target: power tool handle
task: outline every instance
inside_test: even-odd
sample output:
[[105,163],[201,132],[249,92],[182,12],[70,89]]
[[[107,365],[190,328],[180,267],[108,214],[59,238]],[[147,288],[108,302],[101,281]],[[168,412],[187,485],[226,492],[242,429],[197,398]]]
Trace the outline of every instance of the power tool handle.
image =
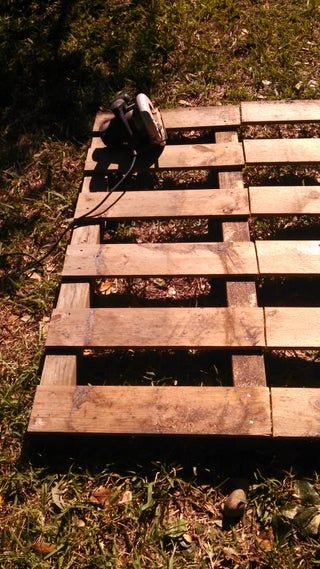
[[122,98],[118,98],[111,104],[110,108],[113,113],[118,120],[120,120],[124,127],[126,131],[128,138],[128,140],[131,144],[133,141],[133,133],[130,127],[128,120],[127,120],[125,115],[128,109],[127,108],[127,101]]

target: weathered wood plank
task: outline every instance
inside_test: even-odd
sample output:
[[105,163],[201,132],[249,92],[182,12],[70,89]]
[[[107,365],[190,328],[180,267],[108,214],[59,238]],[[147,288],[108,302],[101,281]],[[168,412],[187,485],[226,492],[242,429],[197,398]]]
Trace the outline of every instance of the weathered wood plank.
[[[244,162],[242,146],[240,143],[229,143],[224,144],[202,144],[180,145],[166,145],[158,158],[152,157],[141,159],[137,163],[140,169],[202,169],[243,166]],[[88,172],[102,173],[108,170],[117,170],[126,172],[132,160],[132,156],[130,150],[124,151],[108,150],[103,144],[100,138],[93,138],[91,147],[88,152],[85,164],[85,171]]]
[[[69,355],[46,355],[41,376],[41,385],[74,385],[77,381],[77,369],[78,357],[71,354]],[[57,308],[61,309],[78,308],[88,308],[90,305],[90,288],[89,283],[69,283],[61,285],[57,302]],[[100,240],[100,227],[98,225],[75,228],[70,239],[73,246],[86,243],[97,244]]]
[[271,241],[260,241],[256,241],[256,246],[259,268],[259,273],[264,276],[273,275],[303,275],[307,276],[320,274],[320,241]]
[[71,433],[139,434],[162,435],[194,435],[271,436],[271,426],[269,388],[188,387],[102,386],[79,386],[74,388],[63,387],[53,388],[38,387],[36,394],[28,429],[32,433],[58,432]]
[[[249,216],[249,204],[247,191],[239,188],[221,190],[217,189],[178,190],[128,191],[124,194],[120,192],[113,192],[102,206],[93,215],[98,218],[126,219],[139,218],[155,218],[194,217],[208,217]],[[106,196],[106,192],[95,192],[87,195],[80,194],[76,208],[75,217],[79,217],[93,209]]]
[[[231,127],[240,126],[240,110],[238,105],[229,105],[227,106],[195,107],[185,108],[165,109],[161,110],[162,119],[167,130],[180,130],[193,129],[222,127]],[[113,118],[113,113],[98,113],[94,122],[93,131],[98,133],[102,123]]]
[[53,347],[139,347],[196,347],[203,348],[246,347],[251,348],[265,345],[263,309],[256,308],[153,308],[110,308],[84,309],[65,311],[54,310],[51,319],[46,345]]
[[251,214],[256,216],[273,215],[297,215],[301,214],[306,215],[308,214],[313,215],[320,214],[320,186],[278,186],[274,187],[268,186],[263,186],[259,187],[249,187],[250,203]]
[[320,347],[320,307],[265,307],[266,341],[268,348],[309,348],[311,349]]
[[320,437],[320,388],[296,388],[290,387],[288,388],[271,388],[271,397],[273,424],[273,437]]
[[77,378],[77,355],[46,355],[41,377],[41,385],[75,385]]
[[66,277],[77,276],[83,277],[110,276],[118,277],[125,276],[198,276],[205,275],[210,276],[247,275],[258,275],[258,270],[254,244],[250,243],[169,243],[117,244],[94,246],[69,246],[67,250],[62,275]]
[[306,138],[302,139],[264,139],[244,140],[243,142],[246,165],[255,165],[264,164],[268,165],[285,164],[315,164],[320,162],[320,139]]
[[[250,354],[246,354],[242,355],[232,354],[231,358],[232,372],[232,378],[234,386],[266,386],[266,381],[264,359],[262,355]],[[246,306],[257,307],[257,300],[255,283],[251,281],[241,282],[226,282],[226,291],[228,306]],[[224,242],[237,241],[250,242],[250,237],[249,226],[247,221],[233,221],[222,223],[222,231]],[[222,188],[234,187],[245,193],[242,172],[222,172],[218,172],[219,187]],[[238,136],[236,130],[235,132],[216,132],[216,142],[220,143],[225,142],[238,142]]]
[[297,123],[308,122],[320,122],[320,100],[303,100],[299,101],[281,100],[283,101],[257,102],[241,102],[241,120],[242,124],[255,124],[278,123],[288,123],[293,122]]

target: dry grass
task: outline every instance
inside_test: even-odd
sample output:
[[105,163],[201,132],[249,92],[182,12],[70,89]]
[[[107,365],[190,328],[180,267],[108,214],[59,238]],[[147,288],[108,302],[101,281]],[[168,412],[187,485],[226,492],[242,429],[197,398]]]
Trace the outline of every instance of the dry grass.
[[[29,2],[5,2],[0,15],[0,60],[2,68],[0,154],[1,174],[0,207],[1,252],[42,255],[65,227],[73,212],[76,195],[81,180],[88,135],[94,114],[117,90],[146,91],[161,106],[221,104],[247,99],[320,98],[319,77],[319,2],[227,0],[157,1],[56,0],[49,3],[40,0]],[[117,442],[121,460],[111,465],[110,455],[97,457],[88,446],[81,449],[81,460],[75,460],[72,447],[69,452],[40,450],[41,468],[21,452],[34,391],[38,382],[45,319],[51,314],[67,237],[52,255],[34,271],[20,274],[27,260],[22,256],[0,257],[1,295],[0,299],[1,439],[0,510],[1,542],[0,559],[3,569],[92,568],[259,568],[313,568],[320,564],[318,541],[299,534],[294,526],[278,527],[273,518],[287,500],[292,501],[294,474],[279,471],[272,455],[230,452],[230,456],[201,452],[186,457],[164,448],[172,463],[144,460],[140,447]],[[175,369],[176,353],[163,354],[158,368],[152,354],[121,354],[122,380],[127,382],[134,358],[135,380],[146,383],[181,382],[189,369],[188,381],[226,382],[226,365],[205,355],[189,353],[179,370]],[[96,302],[126,301],[129,296],[139,302],[205,302],[217,292],[206,279],[178,279],[145,281],[138,280],[99,284]],[[107,228],[105,240],[169,240],[173,238],[207,238],[210,228],[205,219],[197,223],[138,223]],[[249,502],[245,517],[230,525],[224,523],[220,505],[232,487],[231,478],[240,474],[249,476]],[[248,170],[247,181],[257,183],[319,183],[319,171]],[[309,373],[305,354],[292,354],[302,365],[295,376],[293,364],[268,362],[275,381],[297,381]],[[288,227],[285,219],[275,226],[267,220],[253,223],[252,231],[258,236],[301,228],[301,220]],[[190,174],[179,173],[149,181],[160,188],[188,184]],[[288,136],[289,129],[259,130],[261,136]],[[303,127],[296,136],[318,136],[319,128]],[[286,463],[297,469],[296,457],[289,454]],[[111,361],[115,374],[120,375],[119,364]],[[302,228],[310,228],[310,221],[302,220]],[[311,480],[320,488],[316,472]],[[86,366],[93,366],[89,353]],[[179,462],[188,463],[180,471]],[[206,183],[200,176],[196,184]]]

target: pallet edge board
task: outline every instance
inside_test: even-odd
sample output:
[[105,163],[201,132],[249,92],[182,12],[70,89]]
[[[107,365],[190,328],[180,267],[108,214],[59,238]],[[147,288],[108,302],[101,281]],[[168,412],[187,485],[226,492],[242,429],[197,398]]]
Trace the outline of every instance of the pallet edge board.
[[266,340],[267,348],[271,349],[276,348],[280,349],[289,348],[293,349],[298,348],[316,349],[320,347],[320,307],[269,307],[264,307],[266,334]]
[[320,163],[320,139],[313,138],[285,139],[274,139],[244,139],[243,143],[245,162],[246,165],[260,165],[293,164],[315,164]]
[[277,215],[281,214],[286,215],[313,215],[320,214],[320,186],[314,185],[308,186],[249,186],[248,191],[249,191],[251,215],[260,216]]
[[95,386],[55,387],[38,387],[36,393],[28,429],[29,433],[61,432],[78,433],[177,435],[190,435],[271,436],[271,418],[269,389],[264,387],[240,388],[231,387],[135,386]]
[[271,390],[271,399],[273,422],[273,434],[274,438],[281,437],[295,438],[299,437],[320,438],[320,392],[319,388],[310,388],[304,387],[300,388],[294,387],[273,387]]
[[278,101],[259,101],[241,102],[240,106],[241,114],[241,122],[243,125],[250,124],[287,123],[320,122],[320,100],[305,100],[301,101],[283,100]]
[[254,243],[233,242],[227,243],[218,242],[202,243],[180,243],[155,243],[105,244],[94,246],[89,245],[79,246],[68,246],[62,272],[62,277],[85,277],[110,276],[114,277],[165,276],[204,276],[225,277],[229,275],[243,276],[242,275],[258,276],[258,268]]
[[[243,148],[241,143],[222,143],[174,145],[166,145],[160,155],[152,156],[143,160],[138,158],[136,169],[153,170],[160,170],[171,169],[175,170],[184,169],[207,169],[224,167],[235,168],[244,166]],[[107,149],[103,144],[100,138],[92,139],[92,144],[88,151],[84,169],[86,173],[90,172],[103,173],[107,171],[115,171],[126,172],[131,164],[132,158],[130,151],[112,151]]]
[[178,308],[174,307],[166,308],[98,308],[64,311],[54,310],[49,326],[46,347],[89,347],[156,348],[188,348],[192,347],[205,348],[221,348],[228,347],[254,349],[265,346],[263,309],[242,307],[232,308]]
[[[124,192],[113,192],[101,207],[94,214],[94,220],[107,218],[118,219],[135,218],[139,219],[150,218],[205,217],[230,217],[237,216],[242,217],[249,216],[249,203],[247,190],[243,188],[229,188],[224,190],[207,188],[209,189],[159,190],[144,191],[128,190]],[[107,195],[106,191],[97,191],[90,193],[80,194],[76,206],[75,217],[79,217],[98,205]],[[92,221],[88,218],[88,222]]]
[[278,241],[274,240],[256,240],[255,244],[257,255],[259,270],[259,274],[263,276],[274,276],[278,275],[293,276],[316,276],[320,274],[320,240],[282,240]]
[[[229,105],[221,106],[197,107],[167,109],[161,109],[161,113],[166,130],[184,130],[198,128],[231,127],[240,126],[240,109],[238,105]],[[93,127],[93,133],[98,135],[100,126],[104,122],[113,118],[113,113],[101,112],[96,115]]]

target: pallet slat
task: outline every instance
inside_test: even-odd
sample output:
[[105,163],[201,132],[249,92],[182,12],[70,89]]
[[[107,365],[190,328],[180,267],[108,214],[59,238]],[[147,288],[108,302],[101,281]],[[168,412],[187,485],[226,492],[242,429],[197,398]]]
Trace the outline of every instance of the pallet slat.
[[[224,144],[202,144],[180,145],[166,145],[163,150],[162,154],[156,158],[151,156],[149,160],[137,161],[137,167],[145,169],[155,169],[159,170],[164,169],[204,169],[228,167],[239,167],[244,165],[243,151],[241,143],[226,143]],[[123,172],[127,171],[132,160],[132,157],[128,151],[122,151],[108,150],[103,144],[100,138],[92,139],[92,144],[88,152],[85,167],[86,172],[104,173],[108,170],[118,170]]]
[[304,348],[315,349],[320,347],[320,307],[265,307],[266,334],[267,346],[270,348]]
[[264,276],[275,275],[302,275],[307,276],[320,274],[320,241],[292,241],[256,241],[256,246],[259,268],[259,273]]
[[251,214],[257,216],[280,215],[278,214],[289,215],[309,214],[312,215],[320,214],[320,186],[277,186],[273,187],[267,186],[261,186],[259,187],[249,187],[250,204]]
[[187,387],[172,387],[112,386],[108,387],[96,386],[79,386],[75,388],[62,387],[53,389],[38,386],[29,425],[29,432],[38,433],[52,432],[83,433],[173,435],[190,435],[271,436],[271,425],[269,388]]
[[266,139],[244,140],[243,142],[246,165],[260,165],[264,164],[268,165],[285,164],[315,164],[320,162],[320,139],[307,138],[305,139]]
[[[222,127],[231,127],[240,126],[240,108],[236,105],[227,105],[229,106],[196,107],[184,108],[166,109],[160,110],[166,130],[172,130],[182,129],[180,130]],[[95,120],[93,128],[94,133],[98,133],[102,123],[113,118],[113,113],[98,113]]]
[[308,122],[320,122],[320,100],[290,101],[284,101],[260,102],[241,102],[241,120],[242,124],[284,123],[293,122],[297,123]]
[[258,271],[254,243],[169,243],[119,244],[92,246],[68,247],[66,254],[62,275],[66,277],[77,276],[112,276],[116,277],[127,276],[181,276],[185,275],[196,276],[206,275],[211,276],[244,275],[243,274],[257,275]]
[[200,348],[247,347],[256,347],[265,345],[264,332],[263,310],[259,308],[218,308],[109,308],[87,309],[64,312],[54,310],[52,316],[46,343],[47,347],[127,347],[135,348],[154,347],[196,347]]
[[273,437],[320,437],[320,392],[319,388],[277,388],[271,388],[272,415],[273,417]]
[[[111,193],[106,201],[94,214],[95,218],[130,219],[137,218],[141,219],[146,218],[203,217],[249,216],[249,204],[247,190],[240,188],[234,189],[177,190],[139,191],[115,192]],[[85,194],[80,194],[76,208],[75,217],[79,217],[96,207],[106,195],[105,191]]]

